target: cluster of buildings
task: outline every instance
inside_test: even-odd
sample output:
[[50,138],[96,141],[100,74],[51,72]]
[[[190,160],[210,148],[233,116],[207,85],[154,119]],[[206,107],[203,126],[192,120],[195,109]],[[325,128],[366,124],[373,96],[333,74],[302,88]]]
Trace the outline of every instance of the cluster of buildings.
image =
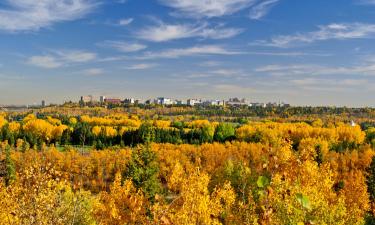
[[107,105],[111,104],[112,105],[119,105],[123,104],[128,105],[136,104],[153,105],[175,105],[198,106],[229,106],[238,107],[242,106],[259,107],[287,107],[291,105],[284,103],[264,103],[250,102],[243,98],[242,99],[236,98],[231,98],[227,101],[223,100],[212,100],[192,99],[188,99],[185,101],[173,99],[172,98],[160,97],[154,99],[150,99],[143,101],[139,99],[131,98],[122,99],[118,98],[108,98],[104,96],[99,96],[99,101],[91,95],[86,96],[81,96],[80,101],[82,104],[97,103]]

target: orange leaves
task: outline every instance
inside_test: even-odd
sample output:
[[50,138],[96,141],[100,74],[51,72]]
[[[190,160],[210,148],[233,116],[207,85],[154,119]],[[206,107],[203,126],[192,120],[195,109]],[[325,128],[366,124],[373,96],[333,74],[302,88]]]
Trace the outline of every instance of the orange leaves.
[[7,122],[7,120],[2,116],[0,116],[0,128],[2,128]]
[[57,125],[59,126],[55,126],[52,132],[52,136],[56,139],[61,137],[64,131],[68,129],[68,126],[64,125]]
[[235,195],[229,183],[226,183],[222,189],[218,188],[210,195],[208,188],[208,184],[210,179],[208,175],[200,172],[195,172],[189,176],[185,176],[181,184],[180,192],[174,199],[170,205],[157,205],[154,209],[156,223],[160,223],[162,220],[166,224],[220,224],[220,220],[226,213],[229,214],[235,199]]
[[92,132],[95,136],[99,136],[100,134],[104,134],[106,138],[107,137],[113,137],[117,135],[118,134],[117,129],[114,128],[109,126],[95,126],[92,128]]
[[[12,122],[8,124],[9,128],[9,130],[13,133],[17,133],[19,132],[21,128],[21,124],[17,122]],[[0,126],[1,128],[1,124]]]
[[31,120],[27,120],[27,121],[23,127],[23,129],[27,132],[33,133],[34,134],[38,136],[43,138],[48,141],[53,137],[53,134],[52,133],[55,127],[46,121],[41,119],[29,119]]
[[97,126],[95,126],[92,128],[92,132],[95,136],[99,136],[101,133],[101,129],[102,131],[101,127]]
[[130,117],[122,115],[117,116],[115,115],[116,116],[98,117],[81,116],[81,122],[83,122],[87,123],[91,125],[104,126],[123,126],[130,127],[139,128],[141,124],[141,122],[138,118],[134,116]]
[[171,122],[170,121],[160,120],[154,120],[153,122],[153,126],[157,127],[158,128],[169,128],[171,124]]
[[138,224],[146,223],[147,219],[146,210],[148,203],[142,192],[138,190],[136,190],[131,181],[127,180],[121,186],[121,175],[117,174],[115,178],[114,182],[111,187],[109,193],[105,192],[101,192],[99,195],[99,204],[96,208],[94,212],[95,217],[99,224],[131,224],[140,223]]

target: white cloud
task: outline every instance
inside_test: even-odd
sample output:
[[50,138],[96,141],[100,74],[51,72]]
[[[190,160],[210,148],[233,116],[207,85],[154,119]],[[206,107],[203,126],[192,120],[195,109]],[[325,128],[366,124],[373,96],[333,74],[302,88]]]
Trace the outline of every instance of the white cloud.
[[140,70],[149,69],[157,66],[157,64],[134,64],[136,65],[132,65],[126,68],[126,69],[133,70]]
[[0,11],[0,30],[13,32],[22,31],[33,31],[50,26],[55,23],[66,21],[70,21],[82,18],[83,17],[94,10],[98,3],[94,0],[42,0],[44,1],[36,0],[5,0],[5,8]]
[[215,70],[210,73],[212,73],[216,75],[227,77],[233,77],[239,75],[243,75],[243,71],[235,69],[217,69],[219,70]]
[[118,41],[106,41],[98,44],[99,46],[108,47],[115,49],[118,51],[125,52],[135,52],[143,50],[147,48],[147,46],[142,44],[136,43],[130,43]]
[[204,67],[216,67],[220,65],[221,63],[217,61],[205,61],[200,63],[197,65]]
[[93,76],[102,75],[104,73],[103,69],[99,68],[89,68],[91,69],[87,69],[82,71],[83,73],[84,74],[88,76]]
[[58,51],[55,51],[55,54],[60,57],[60,60],[63,61],[71,63],[79,63],[93,61],[97,57],[96,53],[89,52],[85,51],[77,50],[62,50]]
[[258,52],[247,52],[247,54],[252,55],[270,56],[281,56],[290,57],[307,56],[320,56],[324,57],[331,56],[333,55],[327,53],[311,52],[278,52],[260,51]]
[[196,25],[188,24],[167,24],[160,22],[155,26],[147,27],[135,33],[137,38],[155,42],[162,42],[179,39],[189,38],[196,37],[210,39],[224,39],[233,37],[241,33],[244,30],[236,28],[211,27],[206,23]]
[[125,18],[127,19],[123,19],[119,20],[118,24],[121,26],[126,26],[132,23],[134,20],[133,18]]
[[55,57],[49,56],[33,56],[29,58],[28,63],[35,66],[50,69],[57,68],[62,66],[62,63],[58,61]]
[[56,50],[58,51],[53,51],[52,50],[50,54],[42,55],[38,55],[30,57],[27,61],[28,64],[33,65],[39,67],[50,69],[57,68],[68,65],[72,63],[82,63],[89,62],[94,60],[98,57],[95,53],[77,50]]
[[359,0],[358,3],[358,4],[367,5],[375,5],[375,0]]
[[250,13],[249,15],[250,19],[258,20],[262,18],[266,15],[267,15],[270,10],[279,0],[263,0],[265,1],[261,1],[261,2],[250,9]]
[[276,64],[263,66],[255,69],[255,72],[265,73],[276,76],[280,76],[313,75],[358,75],[371,76],[375,76],[375,64],[370,63],[366,63],[358,66],[330,66],[332,67],[326,66],[314,65],[308,64],[280,65]]
[[349,87],[362,86],[366,85],[369,81],[366,79],[336,79],[318,78],[305,78],[301,79],[298,79],[290,80],[291,83],[302,86],[316,86],[320,87],[325,86],[344,86]]
[[179,14],[190,17],[195,17],[199,18],[204,17],[217,17],[232,14],[241,10],[247,8],[256,2],[256,0],[159,0],[159,2],[165,5],[176,9]]
[[295,45],[313,43],[318,41],[335,40],[360,39],[367,38],[371,38],[375,37],[375,24],[353,23],[336,23],[323,26],[319,26],[319,30],[315,31],[303,33],[299,33],[292,35],[283,35],[277,36],[268,41],[258,41],[253,45],[260,45],[283,48],[290,47]]
[[259,19],[266,15],[269,11],[279,0],[159,0],[160,3],[177,10],[173,15],[178,16],[190,17],[195,18],[204,18],[219,17],[233,14],[237,12],[245,9],[250,8],[250,19]]
[[240,52],[233,51],[223,48],[222,46],[214,45],[201,45],[203,46],[198,46],[187,48],[171,49],[159,52],[147,52],[143,57],[139,57],[142,59],[157,58],[177,58],[187,56],[208,55],[232,55],[243,54]]

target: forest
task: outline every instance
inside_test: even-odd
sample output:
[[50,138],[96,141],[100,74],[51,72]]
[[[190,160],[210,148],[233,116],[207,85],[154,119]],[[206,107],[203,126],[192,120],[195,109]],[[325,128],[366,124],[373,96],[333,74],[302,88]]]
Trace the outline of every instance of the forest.
[[375,224],[375,122],[372,110],[354,110],[290,109],[288,114],[280,112],[264,115],[239,115],[237,110],[228,110],[226,114],[215,113],[205,114],[200,111],[192,112],[177,108],[159,109],[120,109],[54,107],[23,112],[0,112],[0,218],[0,224],[262,224],[282,224],[299,225],[322,224]]

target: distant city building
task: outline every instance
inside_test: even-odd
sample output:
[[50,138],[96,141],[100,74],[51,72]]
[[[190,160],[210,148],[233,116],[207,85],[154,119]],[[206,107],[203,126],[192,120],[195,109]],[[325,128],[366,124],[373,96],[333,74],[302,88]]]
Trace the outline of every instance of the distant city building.
[[100,96],[100,103],[104,103],[106,98],[105,96]]
[[266,104],[266,107],[278,107],[279,105],[279,104],[275,102],[273,103],[270,102]]
[[246,99],[242,98],[244,99],[234,98],[230,98],[229,101],[226,102],[226,105],[233,106],[242,106],[247,105],[245,106],[249,105],[246,101]]
[[122,103],[121,99],[115,98],[106,98],[104,101],[105,103],[110,104],[121,104]]
[[207,106],[224,106],[225,104],[225,102],[221,100],[207,100],[203,102],[202,105]]
[[136,102],[137,101],[133,98],[126,98],[124,101],[125,104],[135,104]]
[[173,103],[173,102],[170,98],[160,97],[156,99],[155,99],[154,103],[156,104],[163,105],[172,105]]
[[283,102],[278,106],[283,107],[290,107],[290,104],[288,104]]
[[45,100],[42,100],[41,105],[42,107],[46,107],[46,103]]
[[195,106],[196,105],[201,104],[201,100],[193,99],[188,99],[187,101],[187,105],[191,106]]
[[89,96],[81,96],[81,102],[86,103],[94,102],[93,101],[93,96],[91,95],[87,95]]
[[262,107],[264,108],[268,105],[266,103],[250,103],[249,106],[252,107]]

